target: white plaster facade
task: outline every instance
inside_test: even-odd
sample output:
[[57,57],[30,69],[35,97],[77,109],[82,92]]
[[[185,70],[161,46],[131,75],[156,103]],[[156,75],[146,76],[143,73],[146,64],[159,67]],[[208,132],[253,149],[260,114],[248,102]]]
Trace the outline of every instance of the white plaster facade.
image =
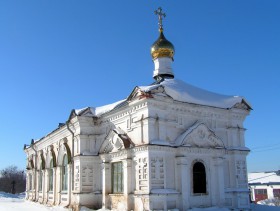
[[[195,88],[172,79],[174,75],[171,66],[171,56],[164,58],[154,58],[155,67],[154,76],[157,80],[155,84],[145,87],[136,87],[128,98],[113,105],[97,109],[90,107],[72,111],[67,121],[41,139],[31,143],[25,150],[27,157],[27,184],[26,199],[52,205],[60,205],[72,207],[77,211],[81,205],[93,208],[106,208],[116,210],[167,210],[178,209],[184,211],[194,207],[204,207],[217,206],[244,209],[249,209],[249,196],[247,178],[246,157],[249,151],[245,146],[243,122],[251,109],[249,104],[242,98],[223,96]],[[166,48],[162,54],[159,43],[158,48],[159,53],[154,55],[166,55]],[[173,57],[173,46],[170,45],[170,52]],[[182,93],[175,91],[179,89]]]
[[[176,208],[182,211],[192,207],[205,206],[224,206],[243,209],[249,207],[249,199],[247,182],[246,161],[248,150],[245,146],[243,122],[250,110],[245,104],[236,106],[230,109],[223,109],[174,101],[169,97],[137,93],[119,107],[97,118],[91,114],[90,109],[86,109],[78,115],[74,110],[66,123],[25,149],[28,158],[27,183],[27,199],[54,205],[63,205],[77,208],[82,205],[96,208],[105,207],[110,209],[129,210],[165,210]],[[206,192],[201,194],[193,194],[193,164],[200,161],[205,166],[206,178]],[[123,162],[123,192],[115,194],[112,191],[112,166],[113,162]],[[61,172],[64,154],[68,156],[69,162],[67,167],[68,185],[67,191],[62,191],[62,176]],[[53,190],[49,192],[50,159],[57,160],[53,168]],[[43,173],[42,190],[39,190],[39,172]],[[44,167],[40,169],[42,162]]]

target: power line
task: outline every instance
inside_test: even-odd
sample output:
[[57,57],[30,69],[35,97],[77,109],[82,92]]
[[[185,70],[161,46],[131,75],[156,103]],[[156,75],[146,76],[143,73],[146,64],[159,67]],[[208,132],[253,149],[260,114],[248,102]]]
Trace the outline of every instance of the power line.
[[260,179],[272,176],[276,175],[276,173],[273,173],[273,174],[261,177],[257,178],[255,178],[247,181],[249,182]]
[[268,149],[270,148],[266,149],[252,150],[251,151],[252,153],[263,152],[270,151],[279,150],[280,148],[280,147],[274,147],[276,148],[272,148]]
[[267,145],[259,146],[251,148],[252,150],[262,148],[268,148],[280,145],[280,143],[275,143],[277,144]]

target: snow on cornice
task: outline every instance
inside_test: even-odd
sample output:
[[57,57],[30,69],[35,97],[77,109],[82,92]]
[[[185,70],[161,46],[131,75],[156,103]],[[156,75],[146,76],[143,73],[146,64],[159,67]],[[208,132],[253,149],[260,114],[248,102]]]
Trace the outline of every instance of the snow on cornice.
[[166,79],[159,84],[155,84],[148,86],[141,86],[137,87],[144,92],[149,92],[160,87],[164,88],[166,94],[172,98],[177,101],[196,104],[227,109],[234,107],[235,105],[243,102],[251,109],[250,105],[243,97],[237,96],[232,96],[219,94],[202,89],[186,83],[180,80],[172,79]]
[[100,117],[101,115],[111,111],[112,110],[116,108],[124,102],[127,100],[125,99],[124,99],[111,104],[106,105],[99,107],[88,107],[80,109],[76,109],[74,110],[76,114],[76,115],[89,116]]
[[[195,104],[208,106],[221,108],[228,109],[233,107],[238,104],[243,103],[247,105],[250,110],[251,108],[250,104],[242,97],[238,96],[231,96],[219,94],[202,89],[191,85],[184,82],[180,80],[172,79],[166,79],[160,83],[147,86],[139,86],[134,89],[130,96],[134,93],[135,90],[139,89],[143,92],[147,93],[152,91],[162,86],[166,94],[172,98],[177,101]],[[123,103],[129,101],[130,97],[111,104],[99,107],[88,107],[80,109],[75,109],[74,111],[76,115],[81,116],[86,116],[99,117],[104,114],[109,112],[123,105]]]

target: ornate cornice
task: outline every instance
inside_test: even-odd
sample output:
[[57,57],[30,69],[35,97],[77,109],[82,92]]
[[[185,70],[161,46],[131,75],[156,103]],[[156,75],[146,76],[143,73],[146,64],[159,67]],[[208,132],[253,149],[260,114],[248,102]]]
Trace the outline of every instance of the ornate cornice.
[[145,100],[142,101],[133,106],[127,106],[129,107],[125,109],[125,111],[113,113],[112,111],[109,115],[104,115],[104,119],[103,122],[114,122],[130,115],[137,112],[137,111],[142,110],[142,109],[147,107],[147,101]]

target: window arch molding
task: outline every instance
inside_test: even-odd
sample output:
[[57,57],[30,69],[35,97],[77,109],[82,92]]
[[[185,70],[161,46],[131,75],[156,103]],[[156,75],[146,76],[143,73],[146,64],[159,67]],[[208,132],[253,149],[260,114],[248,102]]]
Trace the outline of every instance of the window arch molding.
[[57,165],[57,157],[55,152],[54,149],[53,145],[52,145],[48,147],[46,159],[46,167],[47,169],[51,167],[50,166],[51,160],[53,160],[53,167],[56,167]]
[[204,161],[200,159],[197,159],[193,161],[191,167],[192,188],[192,193],[195,195],[207,194],[207,167]]
[[72,163],[71,162],[71,151],[67,143],[65,142],[61,144],[59,148],[57,159],[56,166],[62,166],[63,164],[64,155],[68,156],[67,157],[68,164]]
[[32,157],[28,159],[28,161],[26,169],[29,170],[34,169],[35,165],[34,164],[33,157]]
[[37,161],[37,163],[38,164],[34,163],[38,166],[35,166],[35,169],[38,170],[45,170],[45,164],[46,164],[43,150],[41,150],[40,152],[39,150],[37,157],[35,158],[36,160],[35,162]]

